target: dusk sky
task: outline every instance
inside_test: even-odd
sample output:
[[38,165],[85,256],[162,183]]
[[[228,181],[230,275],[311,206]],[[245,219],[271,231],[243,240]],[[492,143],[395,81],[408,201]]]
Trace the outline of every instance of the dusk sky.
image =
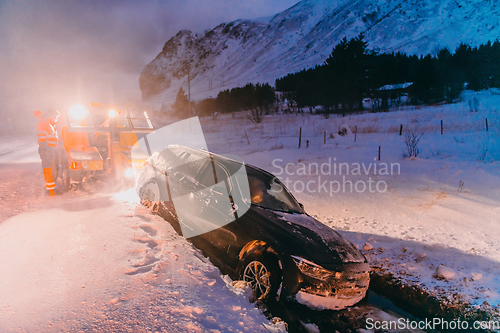
[[299,0],[252,0],[242,1],[220,0],[116,1],[0,1],[0,91],[2,122],[6,118],[32,115],[35,109],[46,110],[50,105],[63,110],[76,102],[87,104],[91,102],[121,103],[129,99],[140,99],[138,79],[141,71],[161,50],[164,44],[181,29],[202,32],[221,23],[241,18],[248,19],[273,15],[295,4]]

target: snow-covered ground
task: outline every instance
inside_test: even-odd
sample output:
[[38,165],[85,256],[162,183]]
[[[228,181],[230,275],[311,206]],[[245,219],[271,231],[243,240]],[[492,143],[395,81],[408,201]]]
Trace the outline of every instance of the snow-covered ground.
[[[253,164],[278,175],[282,181],[288,181],[289,187],[309,213],[331,227],[338,230],[364,251],[373,266],[392,273],[406,283],[418,285],[431,293],[454,302],[464,301],[478,307],[485,302],[496,307],[500,304],[500,167],[500,96],[485,91],[479,93],[465,92],[460,103],[427,107],[406,107],[394,112],[365,114],[343,117],[330,116],[329,120],[317,115],[266,116],[262,124],[253,124],[244,116],[202,120],[209,149],[219,152],[230,152],[244,157],[246,163]],[[420,152],[417,158],[405,158],[404,133],[408,130],[418,133],[424,133],[418,145]],[[340,136],[336,133],[342,125],[357,126],[356,143],[353,135]],[[475,97],[480,101],[477,112],[470,112],[469,102]],[[344,165],[339,175],[340,163],[347,163],[350,168],[348,176]],[[300,126],[302,130],[302,141],[300,150],[298,146]],[[337,180],[343,188],[345,175],[346,191],[338,188]],[[403,127],[403,136],[398,136],[401,123]],[[330,181],[334,181],[332,188],[334,193],[330,193]],[[371,179],[373,194],[368,188]],[[374,186],[380,181],[379,192]],[[378,160],[379,145],[382,157]],[[352,193],[348,180],[353,182]],[[357,162],[361,172],[355,171]],[[287,173],[285,165],[291,163]],[[441,119],[444,131],[441,136]],[[245,135],[245,130],[249,138],[249,145]],[[325,130],[327,139],[324,145]]]
[[[209,149],[216,152],[237,154],[250,163],[277,174],[304,205],[307,212],[343,234],[366,253],[372,265],[392,273],[408,284],[417,284],[432,293],[455,302],[460,299],[479,307],[485,302],[497,308],[500,302],[500,231],[498,225],[500,210],[500,96],[481,91],[479,112],[471,113],[468,102],[474,94],[466,94],[462,103],[420,108],[410,107],[393,112],[329,118],[311,114],[265,116],[263,124],[253,124],[241,113],[201,121]],[[23,146],[30,138],[21,140],[22,149],[0,155],[0,331],[134,331],[253,332],[279,329],[279,325],[272,326],[267,318],[248,301],[248,294],[238,289],[185,240],[177,235],[169,225],[140,206],[133,191],[70,192],[55,198],[43,196],[42,172],[35,144]],[[399,125],[418,133],[425,132],[419,144],[420,154],[417,158],[403,158],[404,149],[403,136],[399,136]],[[356,143],[353,135],[340,136],[336,133],[342,125],[357,126]],[[337,180],[343,186],[344,177],[354,185],[353,191],[337,191]],[[370,180],[382,190],[357,192],[355,186],[370,185]],[[339,175],[340,163],[348,163],[350,174]],[[302,145],[298,149],[298,135],[302,126]],[[314,163],[325,166],[315,174]],[[440,134],[440,120],[444,123],[444,135]],[[0,148],[12,146],[5,140]],[[376,161],[380,145],[382,158]],[[485,118],[490,130],[485,132]],[[387,174],[383,171],[385,162],[388,166]]]
[[184,239],[176,234],[169,224],[140,206],[134,189],[120,192],[86,193],[70,192],[58,197],[43,197],[41,164],[37,161],[36,144],[12,153],[0,156],[0,253],[0,332],[42,332],[67,331],[165,332],[283,332],[284,323],[272,324],[249,300],[248,290],[233,287],[230,279],[226,277]]

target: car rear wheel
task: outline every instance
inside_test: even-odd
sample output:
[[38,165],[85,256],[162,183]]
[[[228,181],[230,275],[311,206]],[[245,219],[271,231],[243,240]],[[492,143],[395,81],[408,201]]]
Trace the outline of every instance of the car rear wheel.
[[159,203],[160,197],[160,193],[159,188],[155,181],[150,181],[141,189],[140,196],[141,203],[146,206],[154,209]]
[[253,291],[256,298],[265,302],[275,300],[281,281],[281,272],[277,260],[270,256],[264,255],[251,255],[244,261],[243,268],[241,271],[241,279],[249,284]]

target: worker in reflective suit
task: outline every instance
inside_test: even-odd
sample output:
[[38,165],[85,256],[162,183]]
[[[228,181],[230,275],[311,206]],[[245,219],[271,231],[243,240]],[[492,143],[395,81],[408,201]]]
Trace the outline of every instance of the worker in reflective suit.
[[57,131],[55,127],[60,113],[54,108],[50,108],[47,112],[43,113],[40,111],[35,111],[35,116],[40,120],[37,125],[37,136],[39,147],[38,151],[42,162],[46,192],[46,194],[52,196],[56,194],[55,187],[55,181],[57,177],[57,167],[58,163],[57,152],[58,138]]

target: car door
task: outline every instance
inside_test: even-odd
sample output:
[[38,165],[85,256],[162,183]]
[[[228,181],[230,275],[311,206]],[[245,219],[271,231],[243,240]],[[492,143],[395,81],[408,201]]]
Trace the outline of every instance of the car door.
[[237,238],[235,234],[225,228],[235,220],[235,207],[231,195],[232,186],[229,180],[230,176],[227,170],[220,164],[214,161],[213,155],[208,154],[207,161],[203,168],[196,176],[196,180],[205,187],[206,195],[200,211],[201,219],[206,225],[205,232],[199,236],[206,243],[210,245],[206,247],[216,259],[227,266],[228,254],[232,244],[234,244]]
[[194,151],[184,151],[179,156],[178,162],[169,167],[166,173],[173,204],[182,235],[190,241],[207,255],[218,257],[220,251],[227,242],[225,237],[221,236],[218,228],[234,220],[231,203],[228,198],[227,189],[224,182],[216,183],[212,172],[212,179],[206,176],[206,170],[213,170],[210,155],[204,152]]

